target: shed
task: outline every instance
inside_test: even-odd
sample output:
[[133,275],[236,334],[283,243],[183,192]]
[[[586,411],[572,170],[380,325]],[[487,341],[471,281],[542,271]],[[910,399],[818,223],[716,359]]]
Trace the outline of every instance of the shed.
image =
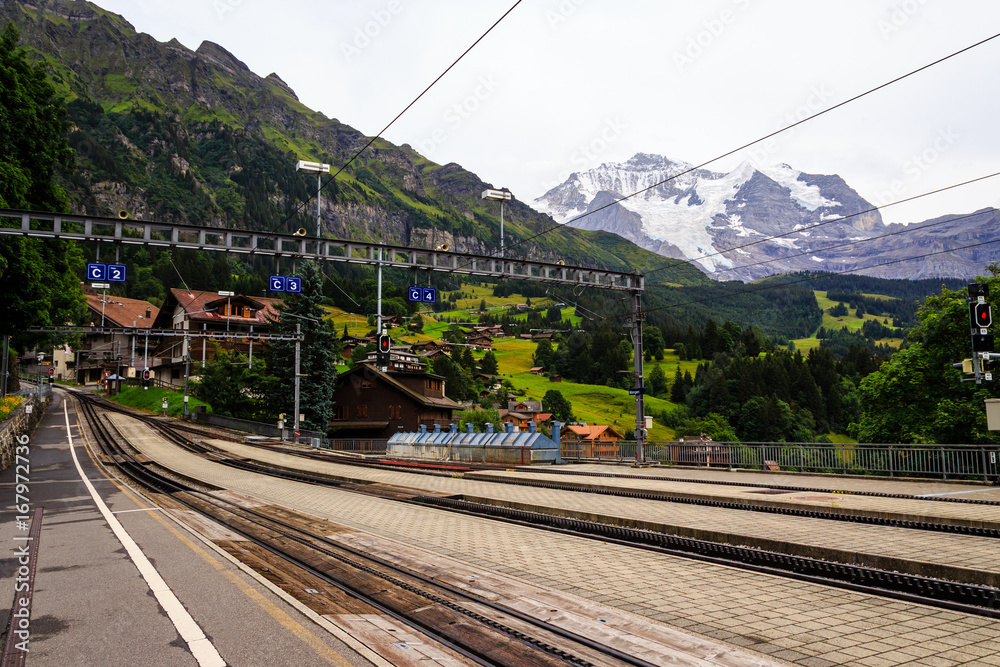
[[488,424],[486,432],[476,433],[470,423],[465,432],[459,432],[456,424],[451,424],[449,430],[442,430],[440,426],[435,426],[431,432],[422,424],[418,432],[399,432],[388,439],[387,452],[388,457],[441,461],[500,463],[518,465],[548,463],[561,463],[559,437],[561,424],[554,422],[551,439],[536,430],[534,424],[530,424],[527,431],[515,432],[512,424],[508,424],[503,432],[494,432],[492,424]]

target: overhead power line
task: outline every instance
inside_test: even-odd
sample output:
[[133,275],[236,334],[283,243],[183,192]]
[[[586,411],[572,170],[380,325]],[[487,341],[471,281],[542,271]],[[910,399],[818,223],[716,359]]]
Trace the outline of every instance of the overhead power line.
[[616,199],[593,210],[584,213],[564,223],[558,223],[532,236],[519,240],[508,246],[509,250],[545,235],[568,224],[589,216],[681,177],[748,148],[756,144],[831,112],[948,60],[1000,37],[1000,32],[920,67],[809,116],[701,163],[625,196]]
[[303,207],[307,205],[348,167],[358,159],[362,153],[366,150],[394,124],[452,69],[524,0],[516,0],[512,6],[507,10],[442,72],[380,131],[375,135],[332,175],[317,191],[306,200],[298,205],[293,213],[288,216],[272,229],[271,234],[285,225],[290,220],[300,213]]

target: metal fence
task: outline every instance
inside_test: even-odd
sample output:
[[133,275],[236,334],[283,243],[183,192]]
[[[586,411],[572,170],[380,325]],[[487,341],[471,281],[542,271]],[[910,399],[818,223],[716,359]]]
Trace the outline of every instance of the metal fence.
[[334,438],[329,440],[329,448],[336,451],[354,452],[368,454],[386,454],[388,439],[340,439]]
[[[812,472],[842,474],[923,477],[945,479],[963,479],[1000,480],[1000,447],[993,445],[911,445],[887,444],[778,443],[747,442],[743,443],[716,443],[647,442],[645,448],[646,461],[672,465]],[[636,445],[635,441],[620,441],[615,448],[592,449],[586,457],[579,448],[563,447],[562,457],[569,460],[636,461]]]
[[52,395],[52,384],[46,380],[39,381],[29,380],[22,376],[20,379],[20,389],[16,392],[8,392],[9,395],[13,395],[27,397],[33,397],[44,398]]
[[325,433],[300,429],[300,437],[295,437],[292,428],[279,429],[276,425],[237,418],[207,413],[193,412],[192,417],[197,421],[229,429],[253,433],[270,437],[306,444],[314,444],[317,439],[320,447],[329,447]]

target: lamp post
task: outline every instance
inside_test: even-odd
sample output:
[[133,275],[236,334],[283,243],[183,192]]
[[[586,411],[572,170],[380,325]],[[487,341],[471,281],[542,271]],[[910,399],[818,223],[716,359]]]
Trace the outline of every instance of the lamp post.
[[230,327],[231,303],[231,299],[236,293],[232,291],[219,291],[217,295],[227,297],[227,309],[226,330],[228,334]]
[[505,188],[501,189],[487,189],[482,192],[481,198],[484,200],[500,201],[500,257],[504,258],[504,237],[503,214],[504,202],[512,199],[512,193]]
[[107,291],[110,287],[110,283],[92,283],[91,286],[94,290],[99,289],[103,290],[102,298],[101,301],[102,305],[101,314],[101,327],[104,327],[105,323],[105,311],[106,297]]
[[321,163],[299,160],[296,165],[296,171],[300,173],[313,173],[317,174],[317,200],[316,223],[316,237],[320,239],[321,233],[321,194],[322,184],[321,179],[322,173],[330,173],[330,165],[325,163]]
[[[294,432],[297,434],[300,428],[300,373],[301,325],[297,321],[296,326],[296,335],[294,365],[294,418],[293,422],[294,426]],[[307,320],[314,322],[319,322],[320,320],[313,318],[292,314],[293,313],[283,312],[280,317],[290,317]]]

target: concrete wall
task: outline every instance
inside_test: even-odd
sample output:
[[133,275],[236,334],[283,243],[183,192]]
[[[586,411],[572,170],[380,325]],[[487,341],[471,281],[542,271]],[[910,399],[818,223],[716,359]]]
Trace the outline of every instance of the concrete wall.
[[[40,420],[48,401],[43,402],[36,399],[25,399],[21,406],[8,417],[0,426],[0,470],[4,470],[12,465],[15,459],[15,449],[19,444],[17,437],[24,434],[31,435]],[[33,407],[30,415],[26,409],[27,404]]]

